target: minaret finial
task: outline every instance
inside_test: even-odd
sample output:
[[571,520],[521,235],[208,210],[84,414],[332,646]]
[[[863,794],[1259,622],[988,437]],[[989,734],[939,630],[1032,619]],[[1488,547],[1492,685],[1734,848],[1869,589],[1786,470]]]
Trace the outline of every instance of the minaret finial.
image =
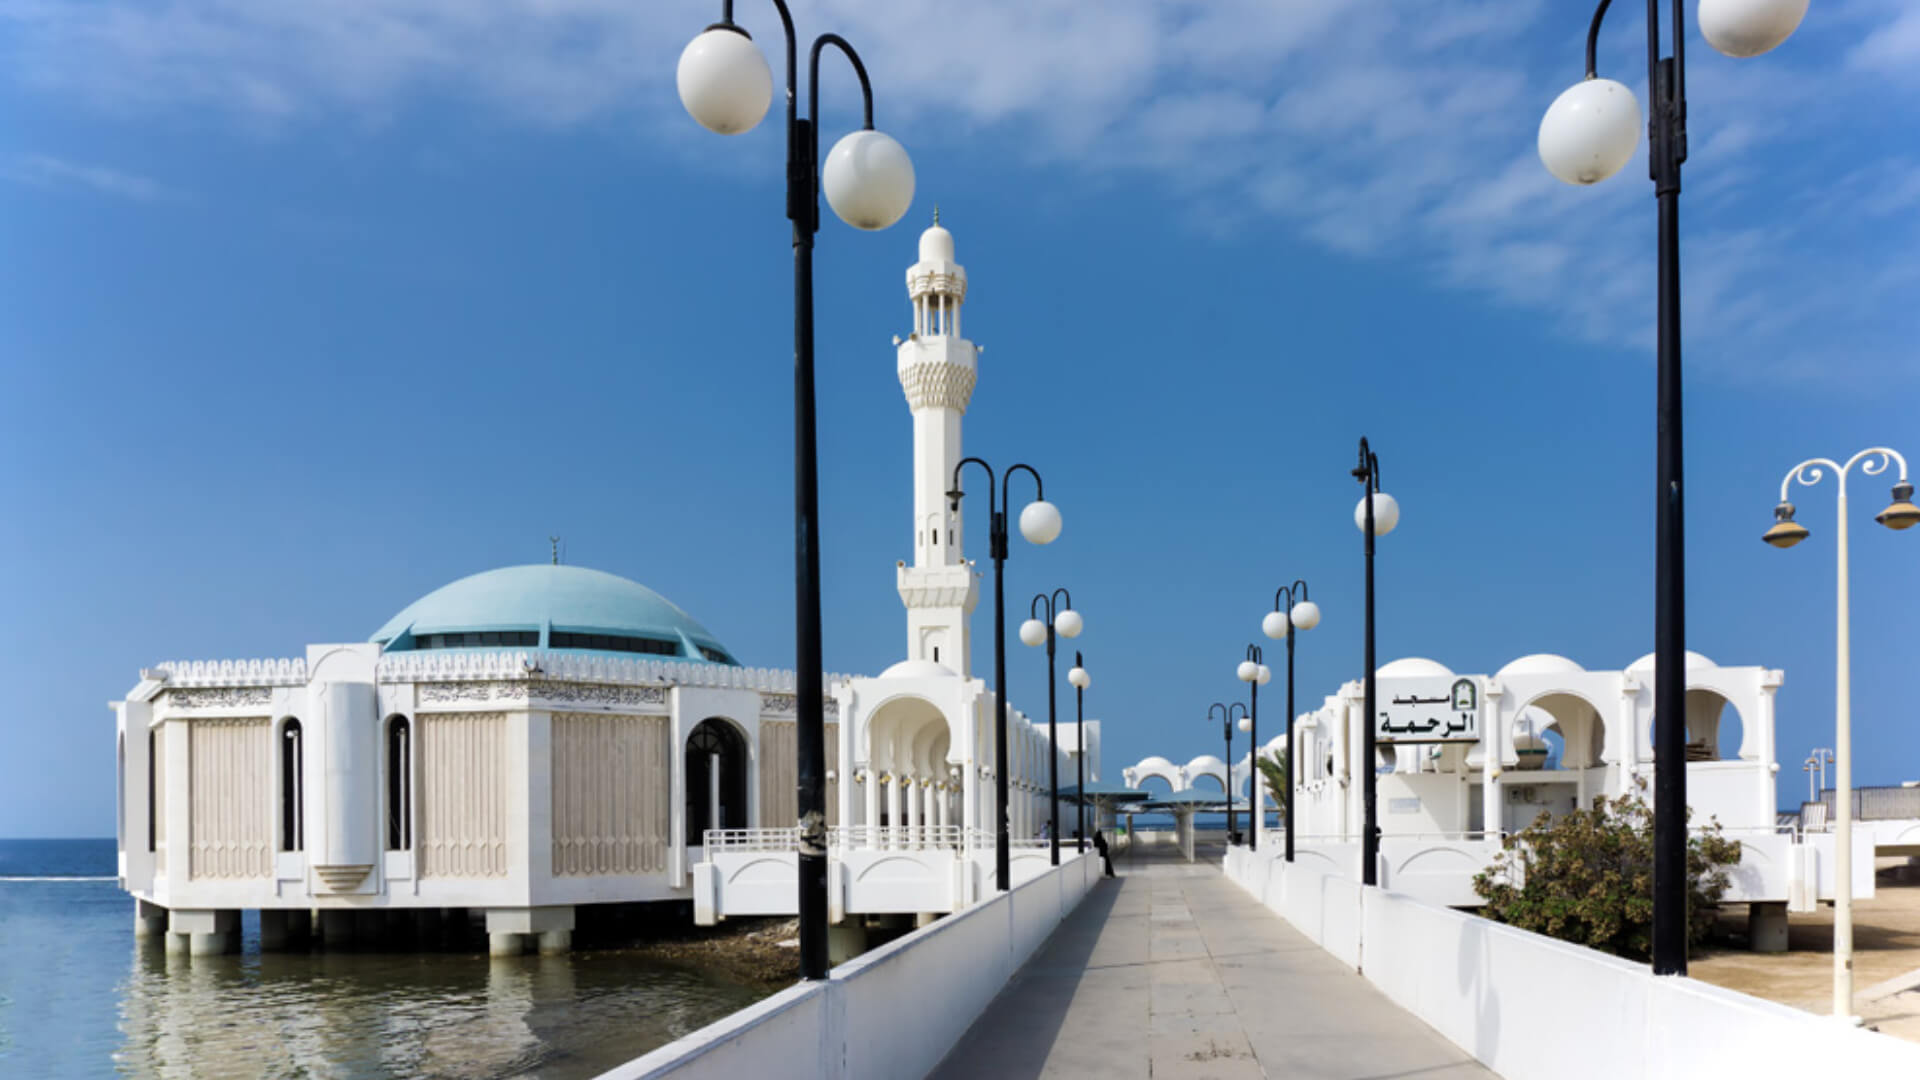
[[552,552],[552,564],[556,566],[560,564],[559,551],[560,537],[556,535],[549,536]]
[[933,224],[937,227],[940,223],[940,209],[938,203],[935,204],[933,216]]

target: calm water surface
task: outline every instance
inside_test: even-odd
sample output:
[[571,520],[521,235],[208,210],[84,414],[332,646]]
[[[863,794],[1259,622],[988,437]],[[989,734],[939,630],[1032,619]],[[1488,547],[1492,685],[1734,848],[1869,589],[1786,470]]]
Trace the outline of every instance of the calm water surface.
[[765,991],[724,982],[615,949],[493,960],[480,954],[259,953],[254,921],[248,919],[245,953],[221,957],[168,956],[156,941],[135,943],[131,899],[116,886],[113,840],[0,840],[0,1077],[538,1077],[559,1080],[591,1076],[715,1020],[763,996]]

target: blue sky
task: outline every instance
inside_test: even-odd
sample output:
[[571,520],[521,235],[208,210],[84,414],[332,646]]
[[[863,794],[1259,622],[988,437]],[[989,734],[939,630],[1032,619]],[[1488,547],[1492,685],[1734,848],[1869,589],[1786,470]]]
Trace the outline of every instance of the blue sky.
[[[672,93],[674,59],[719,5],[601,0],[348,0],[292,6],[223,0],[0,0],[0,589],[7,601],[0,669],[14,695],[0,730],[0,836],[111,833],[112,700],[162,659],[298,655],[309,642],[362,639],[412,598],[462,574],[546,557],[549,533],[566,537],[567,559],[645,581],[698,616],[749,664],[791,662],[790,275],[777,124],[728,140],[694,126]],[[1351,523],[1355,439],[1370,435],[1405,518],[1380,547],[1380,656],[1425,655],[1470,672],[1541,650],[1616,669],[1652,648],[1654,206],[1642,156],[1606,185],[1576,191],[1548,177],[1532,148],[1541,111],[1579,73],[1587,12],[1537,0],[1365,2],[802,0],[802,30],[843,32],[872,68],[879,122],[914,153],[920,190],[906,223],[877,236],[826,223],[817,282],[827,663],[832,671],[877,672],[905,648],[892,563],[910,555],[909,425],[888,340],[910,322],[901,274],[937,201],[972,280],[965,326],[987,348],[966,434],[969,452],[1037,464],[1067,521],[1058,544],[1013,552],[1009,607],[1066,584],[1087,617],[1088,713],[1106,721],[1109,772],[1144,755],[1218,752],[1206,705],[1238,695],[1237,663],[1279,586],[1305,576],[1326,620],[1299,643],[1299,696],[1308,705],[1360,671],[1360,536]],[[1774,54],[1737,63],[1689,40],[1692,148],[1684,200],[1691,647],[1723,662],[1780,667],[1781,801],[1804,794],[1800,758],[1833,740],[1833,486],[1796,496],[1815,539],[1785,554],[1757,542],[1789,465],[1882,442],[1918,455],[1920,13],[1901,0],[1818,0],[1799,34]],[[1920,537],[1874,527],[1887,480],[1853,481],[1855,775],[1862,784],[1920,779],[1920,720],[1912,692]],[[1617,10],[1602,40],[1601,71],[1642,88],[1644,44],[1635,10]],[[1015,703],[1044,713],[1043,657],[1010,641]],[[830,65],[823,94],[829,140],[858,119],[851,73]],[[778,34],[770,9],[746,0],[740,16],[764,44]],[[976,619],[977,671],[991,674],[989,599]]]

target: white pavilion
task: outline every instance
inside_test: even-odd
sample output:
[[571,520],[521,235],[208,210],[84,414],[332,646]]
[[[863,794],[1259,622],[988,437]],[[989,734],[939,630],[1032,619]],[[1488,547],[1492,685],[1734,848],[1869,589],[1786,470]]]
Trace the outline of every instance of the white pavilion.
[[[136,931],[166,935],[167,948],[209,954],[236,948],[242,910],[258,910],[265,949],[317,932],[332,945],[388,925],[390,912],[482,912],[493,953],[569,949],[579,905],[693,900],[703,919],[794,910],[795,710],[793,672],[744,667],[715,635],[653,590],[615,575],[569,565],[524,565],[455,580],[408,605],[363,643],[310,645],[299,658],[165,663],[147,670],[115,709],[118,745],[119,881],[136,899]],[[907,658],[873,678],[825,677],[830,876],[835,921],[866,912],[934,916],[978,900],[991,879],[994,695],[972,674],[968,617],[977,601],[979,573],[963,553],[963,516],[943,496],[961,449],[961,422],[977,379],[978,349],[959,334],[967,279],[944,227],[924,232],[907,279],[915,323],[896,364],[913,420],[913,560],[896,568],[908,625]],[[1088,779],[1098,778],[1098,725],[1049,747],[1045,728],[1015,711],[1008,726],[1012,828],[1018,877],[1038,872],[1049,753],[1068,777],[1084,744]]]

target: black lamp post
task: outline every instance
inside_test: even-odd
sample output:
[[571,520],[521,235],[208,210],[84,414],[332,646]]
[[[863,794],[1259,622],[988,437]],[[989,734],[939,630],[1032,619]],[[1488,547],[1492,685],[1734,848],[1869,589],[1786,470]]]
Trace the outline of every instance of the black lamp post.
[[1083,664],[1081,653],[1076,651],[1074,667],[1069,671],[1068,678],[1076,692],[1076,763],[1077,819],[1076,848],[1078,853],[1085,853],[1087,832],[1084,758],[1087,752],[1083,706],[1084,691],[1090,686],[1090,677]]
[[[898,143],[873,128],[871,87],[865,67],[851,45],[836,34],[819,35],[809,53],[809,110],[804,119],[797,112],[797,37],[785,0],[772,0],[785,30],[787,167],[787,215],[793,223],[796,555],[796,760],[798,815],[798,912],[802,979],[816,980],[827,977],[827,852],[816,440],[815,425],[812,259],[822,185],[817,125],[819,63],[822,50],[831,45],[847,56],[861,85],[865,125],[835,146],[826,169],[825,194],[838,215],[857,228],[878,229],[895,223],[910,205],[914,186],[911,162]],[[755,127],[771,102],[771,76],[764,57],[744,29],[733,22],[733,0],[722,0],[722,19],[691,42],[678,61],[677,84],[684,105],[699,123],[720,134],[738,134]]]
[[1232,843],[1237,831],[1231,784],[1231,738],[1235,717],[1234,710],[1239,709],[1241,717],[1247,715],[1247,705],[1236,701],[1230,705],[1217,702],[1210,706],[1208,716],[1210,720],[1215,710],[1221,711],[1223,726],[1223,741],[1225,745],[1223,764],[1223,788],[1226,794],[1227,830],[1228,844]]
[[[1011,720],[1005,675],[1005,652],[1004,565],[1009,549],[1007,522],[1008,486],[1014,473],[1025,470],[1035,481],[1036,499],[1024,508],[1020,517],[1021,534],[1033,544],[1051,543],[1059,534],[1062,524],[1058,509],[1044,500],[1043,483],[1037,471],[1023,463],[1012,466],[998,478],[990,464],[977,457],[967,457],[955,465],[952,488],[948,493],[951,509],[957,512],[964,493],[960,479],[965,466],[973,463],[987,472],[990,516],[990,555],[994,564],[995,592],[995,692],[998,699],[999,722],[995,726],[995,792],[996,888],[1001,891],[1010,891],[1007,730]],[[999,482],[998,501],[994,499],[996,478]]]
[[1376,885],[1380,835],[1377,823],[1376,671],[1374,605],[1374,561],[1375,537],[1389,532],[1398,524],[1398,507],[1393,498],[1380,492],[1378,457],[1370,449],[1367,438],[1359,440],[1359,463],[1351,474],[1361,482],[1366,493],[1356,509],[1356,524],[1363,530],[1365,562],[1363,715],[1362,778],[1363,821],[1362,826],[1362,880],[1365,885]]
[[[1669,0],[1672,56],[1661,57],[1660,0],[1647,0],[1647,59],[1652,102],[1648,127],[1650,172],[1657,201],[1657,436],[1655,614],[1655,775],[1652,964],[1655,974],[1686,974],[1687,920],[1685,723],[1685,631],[1682,416],[1678,203],[1682,165],[1687,157],[1683,3]],[[1570,184],[1591,184],[1608,178],[1628,161],[1639,142],[1639,109],[1630,88],[1596,76],[1597,37],[1612,0],[1599,0],[1586,38],[1586,79],[1559,95],[1542,120],[1538,148],[1548,170]],[[1699,0],[1701,30],[1714,47],[1730,56],[1751,57],[1775,48],[1796,29],[1807,7],[1806,0]]]
[[1273,611],[1263,619],[1262,628],[1269,638],[1285,638],[1287,655],[1287,697],[1285,783],[1287,789],[1283,807],[1284,843],[1284,861],[1293,862],[1295,853],[1294,830],[1294,802],[1296,758],[1294,734],[1295,705],[1294,700],[1294,630],[1311,630],[1320,623],[1320,609],[1308,597],[1308,588],[1306,582],[1297,579],[1292,585],[1282,587],[1276,591]]
[[1077,637],[1083,628],[1083,618],[1073,609],[1069,591],[1061,587],[1050,594],[1042,593],[1035,596],[1030,606],[1030,617],[1020,628],[1022,642],[1031,646],[1045,643],[1048,664],[1048,709],[1051,865],[1059,866],[1060,844],[1058,813],[1058,747],[1056,713],[1056,634],[1070,638]]
[[1257,723],[1257,703],[1258,687],[1270,681],[1271,673],[1263,661],[1263,650],[1257,646],[1249,643],[1245,658],[1237,668],[1237,676],[1249,685],[1250,701],[1247,720],[1250,739],[1249,772],[1250,800],[1250,820],[1249,849],[1257,852],[1259,835],[1264,825],[1264,806],[1260,793],[1262,780],[1258,768],[1259,741]]

